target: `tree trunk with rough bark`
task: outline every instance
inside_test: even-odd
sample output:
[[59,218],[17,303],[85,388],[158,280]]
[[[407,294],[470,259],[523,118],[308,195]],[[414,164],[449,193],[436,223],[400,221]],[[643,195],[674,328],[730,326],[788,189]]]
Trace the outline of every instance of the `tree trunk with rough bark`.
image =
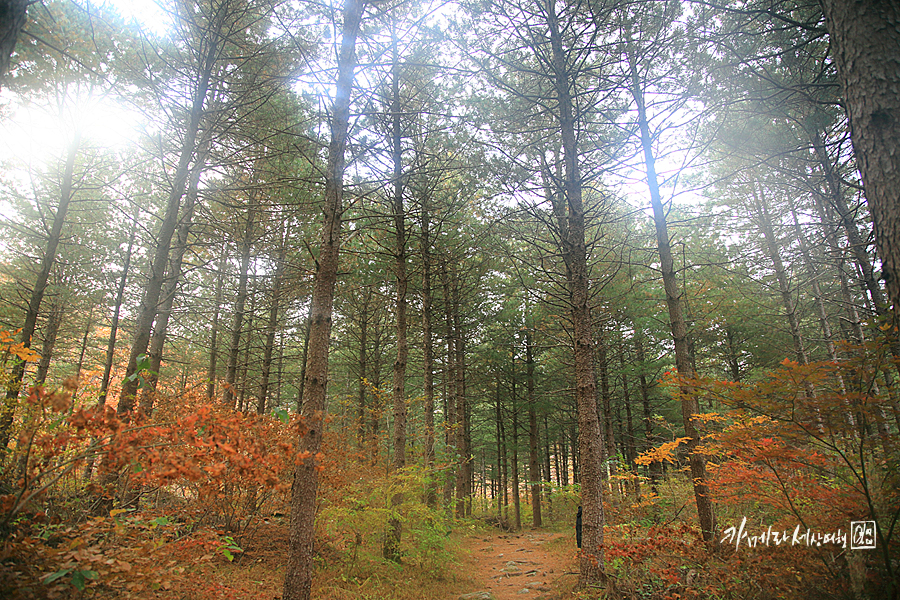
[[552,77],[557,104],[563,155],[563,199],[565,203],[565,236],[561,238],[573,330],[576,395],[578,422],[578,473],[581,487],[583,547],[579,557],[579,583],[583,586],[603,584],[606,579],[603,566],[603,528],[605,520],[602,502],[602,479],[601,468],[604,441],[596,410],[596,386],[594,368],[594,351],[585,232],[585,219],[574,106],[575,102],[571,95],[571,77],[554,2],[548,2],[546,9],[553,70]]
[[316,503],[319,480],[318,455],[321,449],[324,423],[329,350],[332,327],[334,293],[339,264],[340,234],[343,209],[343,180],[345,168],[345,156],[350,118],[350,103],[356,60],[356,42],[365,5],[364,0],[347,0],[343,10],[342,37],[338,54],[337,79],[331,123],[331,136],[326,167],[323,208],[324,220],[310,309],[310,328],[301,408],[308,429],[300,441],[300,450],[305,457],[296,467],[292,490],[290,531],[283,600],[309,600],[311,595]]
[[15,49],[19,34],[27,22],[27,8],[34,0],[1,0],[0,5],[0,84],[3,83],[9,71],[11,55]]
[[820,0],[830,37],[832,52],[842,86],[844,106],[849,116],[852,141],[874,224],[876,244],[893,313],[894,326],[900,325],[900,151],[897,144],[900,139],[900,4],[893,0]]

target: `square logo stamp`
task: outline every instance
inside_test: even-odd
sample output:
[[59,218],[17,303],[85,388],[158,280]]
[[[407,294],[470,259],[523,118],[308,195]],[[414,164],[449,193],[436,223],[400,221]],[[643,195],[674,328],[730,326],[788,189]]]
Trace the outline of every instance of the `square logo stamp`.
[[876,549],[876,525],[875,521],[853,521],[850,523],[851,545],[852,550]]

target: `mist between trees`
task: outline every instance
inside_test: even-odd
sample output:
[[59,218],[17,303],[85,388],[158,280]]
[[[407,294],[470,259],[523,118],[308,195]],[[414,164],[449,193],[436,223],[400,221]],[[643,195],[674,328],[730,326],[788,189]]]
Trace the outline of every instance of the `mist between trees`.
[[[739,597],[728,581],[755,568],[727,561],[700,583],[668,564],[637,571],[636,560],[688,535],[696,551],[679,566],[721,555],[722,530],[735,521],[832,532],[853,522],[874,522],[878,549],[863,554],[808,548],[802,560],[779,554],[767,592],[795,597],[898,597],[897,571],[900,259],[900,8],[881,1],[569,2],[495,0],[452,4],[350,0],[340,5],[268,0],[159,0],[153,24],[118,14],[115,3],[55,0],[1,11],[0,321],[4,400],[0,416],[0,534],[13,557],[36,551],[42,558],[12,586],[31,577],[46,594],[145,585],[85,555],[63,558],[24,542],[48,517],[83,528],[89,514],[123,522],[120,511],[195,511],[190,532],[213,526],[242,534],[261,514],[282,513],[289,528],[282,597],[311,598],[327,522],[338,522],[388,562],[403,563],[431,528],[480,517],[514,530],[570,523],[580,505],[583,545],[576,562],[580,589],[628,592],[644,577],[659,595]],[[622,540],[622,527],[639,525],[643,542]],[[797,560],[809,571],[786,583]],[[157,588],[175,575],[153,571]]]

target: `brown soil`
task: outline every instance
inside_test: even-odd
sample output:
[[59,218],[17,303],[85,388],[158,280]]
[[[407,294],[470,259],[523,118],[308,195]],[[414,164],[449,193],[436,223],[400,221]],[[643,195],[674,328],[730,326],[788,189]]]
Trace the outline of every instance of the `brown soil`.
[[563,597],[577,579],[576,550],[574,536],[537,530],[519,533],[470,536],[466,547],[467,555],[463,567],[465,576],[479,586],[471,591],[489,591],[495,600],[555,600]]

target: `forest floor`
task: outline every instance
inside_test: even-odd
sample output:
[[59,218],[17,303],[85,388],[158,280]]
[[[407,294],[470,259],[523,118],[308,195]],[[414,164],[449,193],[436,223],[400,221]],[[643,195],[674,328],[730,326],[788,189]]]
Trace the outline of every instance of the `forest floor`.
[[[577,576],[574,531],[563,533],[547,529],[527,529],[516,533],[506,532],[475,521],[466,521],[438,538],[432,561],[422,560],[412,550],[400,565],[381,559],[376,538],[356,547],[337,536],[323,540],[316,553],[313,597],[330,600],[562,600],[572,598]],[[260,521],[235,542],[221,531],[205,530],[179,541],[132,549],[124,546],[115,563],[127,570],[127,579],[104,572],[88,581],[84,592],[75,592],[66,576],[55,581],[53,585],[36,585],[46,569],[38,555],[13,560],[0,556],[0,597],[22,600],[79,598],[112,599],[233,600],[280,600],[289,545],[287,519],[276,518]],[[99,552],[100,545],[81,537],[71,540],[63,535],[58,541],[58,551],[71,553],[72,548]]]
[[[470,534],[464,541],[466,552],[461,562],[461,574],[476,585],[476,589],[469,598],[481,600],[475,592],[488,592],[493,600],[516,600],[521,599],[558,600],[567,596],[577,579],[574,536],[538,529],[517,533],[483,532]],[[448,596],[447,600],[466,598],[466,594],[457,596]]]
[[[438,576],[413,564],[395,565],[371,556],[360,556],[352,566],[337,557],[335,548],[327,545],[319,550],[313,597],[334,600],[460,600],[562,600],[569,597],[578,578],[574,536],[539,528],[510,534],[494,528],[458,527],[447,540],[447,549],[452,557]],[[220,556],[177,556],[179,564],[194,564],[174,582],[168,593],[148,597],[260,599],[280,600],[289,538],[286,524],[272,522],[263,525],[248,537],[242,551],[229,563]]]

